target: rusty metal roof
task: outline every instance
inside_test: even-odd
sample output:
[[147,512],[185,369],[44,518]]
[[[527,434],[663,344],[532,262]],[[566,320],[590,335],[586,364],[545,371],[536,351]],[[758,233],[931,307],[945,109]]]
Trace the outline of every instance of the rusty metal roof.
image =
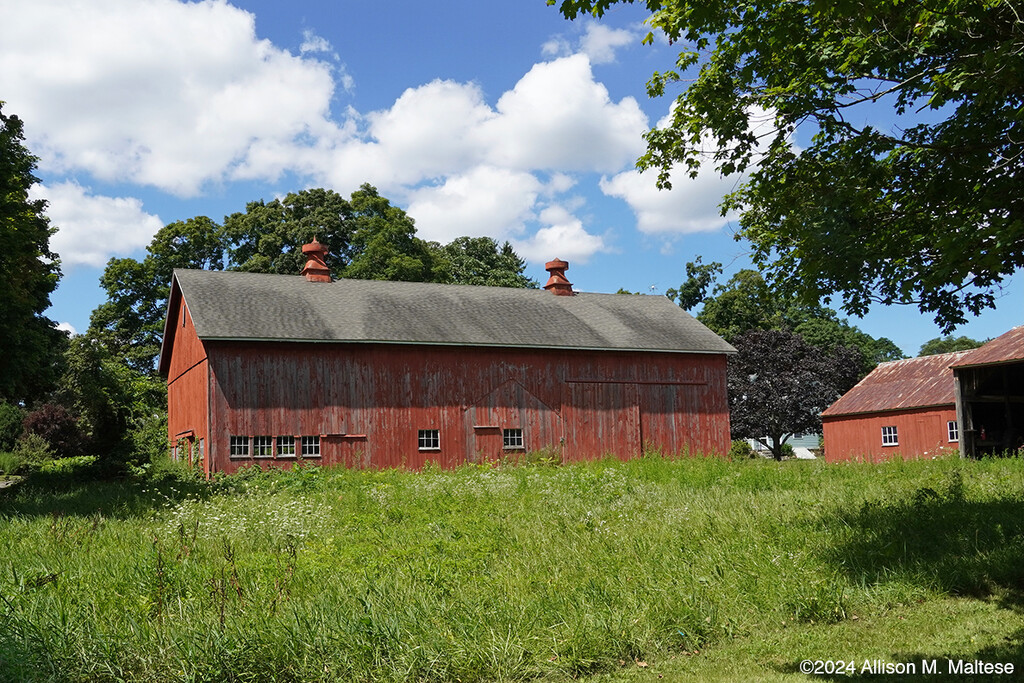
[[1018,326],[990,341],[978,349],[969,352],[967,356],[954,364],[956,368],[1024,361],[1024,326]]
[[299,276],[220,271],[174,270],[174,281],[184,296],[200,339],[306,342],[357,342],[711,353],[734,353],[735,349],[664,296],[636,296],[584,293],[573,296],[556,296],[545,290],[344,279],[328,283],[310,282]]
[[822,417],[900,410],[930,406],[951,405],[955,403],[955,389],[952,365],[959,362],[974,351],[961,351],[882,363],[822,413]]

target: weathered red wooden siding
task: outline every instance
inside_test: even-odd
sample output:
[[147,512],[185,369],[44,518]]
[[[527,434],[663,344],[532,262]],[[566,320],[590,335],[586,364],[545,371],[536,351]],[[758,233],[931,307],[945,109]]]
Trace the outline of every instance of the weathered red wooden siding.
[[173,445],[180,440],[198,458],[200,445],[204,451],[203,469],[209,473],[209,459],[207,455],[210,443],[208,426],[209,406],[209,386],[208,365],[205,348],[196,334],[195,328],[186,306],[180,305],[180,298],[169,314],[174,331],[167,382],[168,394],[168,440]]
[[[870,414],[823,417],[823,432],[825,459],[829,462],[860,460],[875,462],[886,460],[896,455],[906,458],[933,457],[941,450],[958,449],[958,442],[949,442],[947,422],[956,420],[955,406],[949,406]],[[898,446],[882,446],[882,430],[883,426],[897,426]]]
[[[444,467],[514,455],[502,448],[501,429],[523,428],[526,450],[556,449],[568,460],[592,459],[609,453],[624,458],[636,455],[645,444],[666,453],[725,453],[729,446],[725,355],[534,350],[357,344],[303,344],[208,342],[211,383],[210,457],[215,470],[232,471],[252,460],[231,460],[227,452],[230,435],[322,435],[322,464],[418,468],[430,460]],[[419,451],[417,438],[419,429],[439,429],[440,451]]]

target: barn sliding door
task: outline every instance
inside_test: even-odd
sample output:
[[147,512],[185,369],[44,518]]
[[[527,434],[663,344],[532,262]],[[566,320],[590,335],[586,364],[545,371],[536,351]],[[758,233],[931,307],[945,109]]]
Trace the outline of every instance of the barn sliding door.
[[569,382],[567,401],[563,408],[566,436],[565,459],[569,461],[592,460],[609,454],[624,460],[640,455],[642,446],[640,414],[637,389],[634,384],[599,382]]

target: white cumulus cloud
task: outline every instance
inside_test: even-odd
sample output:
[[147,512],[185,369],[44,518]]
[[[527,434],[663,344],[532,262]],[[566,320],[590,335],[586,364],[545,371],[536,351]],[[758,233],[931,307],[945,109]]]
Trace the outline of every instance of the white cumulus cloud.
[[463,172],[479,162],[484,152],[481,148],[478,130],[496,115],[485,102],[478,86],[450,81],[436,80],[425,85],[407,89],[388,110],[368,114],[370,144],[362,152],[378,153],[377,165],[385,164],[383,169],[391,182],[412,183],[446,174]]
[[500,241],[522,233],[527,220],[531,218],[536,201],[543,188],[542,184],[533,174],[488,166],[480,166],[464,174],[450,177],[441,185],[421,188],[413,193],[408,213],[415,218],[420,237],[444,243],[462,235],[489,236]]
[[[304,32],[297,56],[256,35],[254,16],[221,0],[94,0],[88,3],[42,0],[26,3],[0,0],[11,6],[0,23],[0,91],[8,111],[24,118],[28,145],[39,157],[54,220],[63,230],[54,240],[66,265],[104,263],[111,254],[125,254],[146,244],[160,223],[133,198],[92,196],[85,186],[124,183],[123,195],[132,195],[132,185],[152,187],[181,196],[192,196],[235,182],[275,182],[291,174],[307,185],[325,185],[346,194],[367,181],[409,209],[424,237],[442,241],[464,234],[518,239],[525,249],[543,251],[562,243],[578,261],[607,247],[571,214],[583,200],[567,196],[583,173],[618,174],[642,153],[648,121],[634,97],[615,100],[593,74],[592,63],[608,61],[633,34],[589,23],[577,43],[578,52],[534,64],[514,85],[491,100],[477,83],[439,79],[409,88],[388,107],[372,112],[330,111],[336,89],[352,85],[332,44],[314,29]],[[557,204],[568,214],[555,218],[549,209]]]
[[70,3],[59,0],[35,0],[18,5],[17,11],[5,11],[0,27],[0,90],[10,109],[24,119],[31,148],[43,159],[43,168],[66,172],[85,171],[101,179],[149,185],[180,195],[195,195],[207,183],[230,178],[233,167],[246,160],[253,142],[272,140],[287,146],[302,136],[324,136],[335,127],[327,118],[335,85],[330,66],[318,60],[299,58],[256,37],[253,15],[218,0],[182,4],[173,0],[97,0],[87,3]]
[[564,57],[577,53],[586,55],[592,64],[608,64],[616,61],[616,49],[639,42],[640,32],[622,28],[612,28],[605,24],[594,21],[585,21],[583,31],[574,44],[564,36],[555,36],[544,43],[541,48],[542,54],[547,57]]
[[46,199],[49,204],[46,214],[57,231],[50,239],[50,248],[59,255],[65,270],[81,265],[101,267],[113,255],[125,256],[138,249],[146,246],[163,224],[159,217],[145,212],[140,201],[134,198],[97,196],[72,181],[49,186],[34,185],[30,193],[33,199]]
[[435,181],[462,174],[483,165],[512,171],[564,173],[572,171],[612,172],[632,163],[643,150],[642,134],[647,128],[647,119],[633,97],[614,102],[604,85],[595,80],[587,56],[576,55],[534,65],[512,88],[501,95],[493,108],[487,103],[478,85],[439,79],[405,91],[390,108],[361,115],[352,112],[350,121],[366,124],[348,128],[332,142],[308,150],[309,172],[335,186],[352,185],[366,179],[387,192],[402,192],[423,181]]
[[512,241],[517,253],[531,261],[547,261],[557,257],[570,262],[586,263],[595,253],[609,251],[602,237],[588,233],[580,220],[563,207],[555,205],[544,209],[540,215],[540,222],[546,226],[527,239]]
[[[638,230],[648,234],[681,234],[718,230],[739,217],[734,211],[723,217],[719,208],[724,196],[736,190],[746,179],[746,173],[722,177],[710,162],[702,165],[696,177],[691,178],[686,167],[676,167],[670,172],[671,190],[660,190],[656,187],[657,169],[651,169],[642,173],[636,170],[625,171],[601,180],[600,186],[604,194],[622,199],[627,202],[636,215]],[[766,146],[774,132],[774,118],[771,113],[759,109],[748,112],[752,129]],[[703,142],[704,149],[714,149],[714,142],[709,135]],[[670,114],[658,121],[658,127],[669,126]]]
[[619,48],[637,42],[639,36],[632,31],[625,29],[616,29],[597,22],[588,22],[583,36],[580,42],[580,50],[589,57],[592,63],[599,64],[614,62],[616,58],[615,51]]
[[491,163],[519,168],[571,170],[613,171],[634,160],[644,149],[642,135],[647,127],[647,119],[634,98],[628,96],[617,103],[611,100],[607,88],[595,80],[589,59],[584,55],[573,56],[536,64],[514,87],[499,98],[496,108],[498,115],[483,124],[479,133]]
[[622,199],[628,203],[636,216],[638,230],[648,234],[681,234],[721,229],[728,221],[737,219],[733,213],[722,217],[719,207],[723,196],[736,187],[736,178],[723,178],[711,168],[701,169],[696,179],[690,179],[685,169],[675,169],[670,175],[672,190],[659,190],[656,186],[656,170],[651,170],[643,173],[633,170],[624,172],[600,181],[600,187],[605,194]]

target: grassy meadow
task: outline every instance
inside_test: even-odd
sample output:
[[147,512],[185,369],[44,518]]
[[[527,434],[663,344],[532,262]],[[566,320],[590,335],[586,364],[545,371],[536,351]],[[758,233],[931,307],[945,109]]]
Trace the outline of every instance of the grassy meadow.
[[[244,474],[210,483],[169,475],[114,482],[77,482],[72,475],[36,476],[0,494],[0,681],[172,681],[805,680],[798,667],[806,659],[902,662],[945,658],[1024,664],[1024,465],[1013,459],[972,462],[954,458],[875,465],[647,458],[567,466],[523,466],[422,472],[321,470]],[[819,676],[829,680],[886,680],[883,675]]]

